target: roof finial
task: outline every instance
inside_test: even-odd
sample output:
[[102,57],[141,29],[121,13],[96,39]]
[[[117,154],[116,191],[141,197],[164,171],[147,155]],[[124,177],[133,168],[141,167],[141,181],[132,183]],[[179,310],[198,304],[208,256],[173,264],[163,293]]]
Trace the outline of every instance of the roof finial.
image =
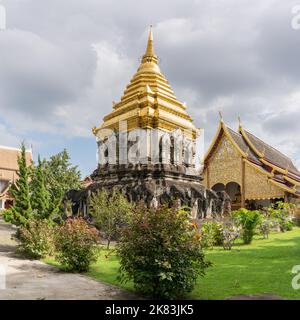
[[242,123],[241,118],[242,117],[238,116],[239,128],[243,127],[242,126]]
[[219,110],[220,121],[223,122],[223,116],[221,110]]
[[149,35],[148,40],[154,41],[153,40],[153,34],[152,30],[153,26],[151,23],[149,30]]
[[153,61],[157,63],[157,57],[154,51],[153,42],[153,38],[152,25],[150,25],[150,27],[148,39],[146,51],[142,59],[142,62],[149,62]]

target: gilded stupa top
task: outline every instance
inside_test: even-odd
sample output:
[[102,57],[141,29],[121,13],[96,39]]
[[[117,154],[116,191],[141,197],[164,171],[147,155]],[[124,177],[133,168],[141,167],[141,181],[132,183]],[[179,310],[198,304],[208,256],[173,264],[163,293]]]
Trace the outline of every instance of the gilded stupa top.
[[153,36],[152,27],[150,27],[150,29],[149,33],[147,46],[146,51],[142,59],[142,63],[151,62],[155,62],[156,65],[158,63],[158,59],[154,51],[153,42]]
[[153,35],[152,28],[150,28],[146,50],[142,58],[138,69],[127,86],[119,102],[113,104],[113,112],[104,117],[104,123],[98,128],[93,128],[93,132],[96,136],[100,129],[108,129],[119,130],[119,121],[128,121],[127,127],[129,131],[138,128],[157,128],[168,131],[173,131],[179,128],[180,129],[191,132],[191,136],[196,137],[197,131],[196,127],[193,125],[193,121],[186,111],[186,105],[177,100],[169,83],[161,71],[158,64],[158,58],[154,51],[153,40]]

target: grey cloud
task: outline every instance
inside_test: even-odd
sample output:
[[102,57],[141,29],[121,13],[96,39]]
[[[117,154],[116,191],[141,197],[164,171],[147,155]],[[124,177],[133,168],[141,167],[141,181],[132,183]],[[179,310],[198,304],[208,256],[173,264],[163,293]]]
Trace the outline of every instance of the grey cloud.
[[269,131],[271,133],[276,136],[280,136],[284,135],[290,136],[294,138],[296,136],[300,136],[300,116],[299,111],[289,112],[287,112],[283,111],[279,113],[266,120],[264,124],[265,129]]
[[[218,122],[218,110],[223,109],[224,117],[232,127],[237,127],[237,116],[241,115],[246,127],[272,144],[282,147],[299,162],[300,137],[291,133],[296,131],[300,115],[299,96],[290,100],[299,90],[300,70],[299,66],[300,33],[291,28],[291,8],[295,1],[266,0],[216,1],[193,0],[187,1],[152,1],[150,6],[148,1],[74,0],[1,0],[7,8],[9,30],[0,35],[0,109],[6,121],[11,124],[17,122],[26,131],[26,126],[33,130],[55,131],[58,127],[63,134],[67,133],[74,136],[88,136],[92,125],[100,124],[102,116],[111,111],[111,101],[118,100],[138,65],[138,58],[144,52],[148,25],[153,23],[156,50],[161,59],[161,67],[179,99],[187,102],[189,110],[198,126],[206,127],[207,141],[211,140]],[[98,47],[98,57],[91,45]],[[25,117],[29,118],[27,122],[21,121]],[[46,120],[41,122],[37,118]]]
[[49,122],[49,116],[52,121],[56,120],[51,118],[58,105],[66,103],[71,103],[91,85],[96,67],[96,55],[92,48],[87,49],[77,45],[71,44],[62,48],[58,47],[51,43],[31,33],[18,30],[7,30],[0,35],[0,44],[1,48],[0,59],[0,108],[4,114],[9,114],[13,118],[16,112],[35,118],[43,118]]

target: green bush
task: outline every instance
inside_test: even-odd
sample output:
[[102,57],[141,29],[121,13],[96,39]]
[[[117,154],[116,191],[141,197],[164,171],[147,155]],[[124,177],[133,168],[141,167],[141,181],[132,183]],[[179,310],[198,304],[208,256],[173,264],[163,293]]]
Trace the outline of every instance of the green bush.
[[54,248],[53,241],[54,227],[46,220],[34,219],[28,221],[27,226],[21,226],[18,230],[15,237],[18,243],[17,251],[22,254],[30,258],[37,259],[43,258],[52,253]]
[[273,204],[268,208],[268,212],[270,216],[278,222],[279,226],[281,232],[284,232],[289,231],[293,229],[293,218],[291,213],[292,207],[293,205],[286,203],[282,202],[278,202],[274,204]]
[[244,243],[249,245],[252,241],[256,228],[259,224],[261,220],[262,216],[260,212],[258,211],[251,211],[244,208],[242,208],[238,210],[233,212],[232,214],[236,222],[242,229],[242,233],[241,235]]
[[2,214],[4,221],[8,223],[12,223],[13,221],[13,214],[11,209],[5,209],[7,210],[3,210]]
[[117,252],[120,259],[120,280],[124,282],[132,280],[136,290],[151,297],[167,299],[181,297],[193,289],[198,275],[203,276],[205,270],[210,264],[205,262],[203,253],[201,248],[200,237],[197,226],[190,221],[190,212],[176,208],[159,207],[157,210],[152,209],[148,209],[143,206],[139,206],[133,210],[132,216],[128,224],[122,231],[121,237],[117,247]]
[[218,222],[214,221],[207,221],[209,222],[204,222],[201,227],[201,243],[203,248],[211,248],[215,246],[219,246],[223,243],[221,231],[222,231],[222,224]]
[[68,219],[65,224],[58,228],[55,238],[56,259],[65,266],[66,270],[73,271],[83,272],[88,271],[90,264],[96,260],[97,256],[97,252],[98,232],[95,227],[91,227],[83,218],[77,218],[73,219]]

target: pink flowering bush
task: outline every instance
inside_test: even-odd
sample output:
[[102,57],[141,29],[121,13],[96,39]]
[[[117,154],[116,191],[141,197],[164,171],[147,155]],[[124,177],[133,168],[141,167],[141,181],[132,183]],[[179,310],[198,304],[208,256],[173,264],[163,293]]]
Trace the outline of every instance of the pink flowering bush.
[[68,219],[65,224],[58,228],[55,237],[56,259],[65,266],[67,270],[82,272],[88,271],[89,267],[92,262],[96,261],[97,255],[98,232],[96,228],[92,227],[82,218],[76,218],[72,219]]

